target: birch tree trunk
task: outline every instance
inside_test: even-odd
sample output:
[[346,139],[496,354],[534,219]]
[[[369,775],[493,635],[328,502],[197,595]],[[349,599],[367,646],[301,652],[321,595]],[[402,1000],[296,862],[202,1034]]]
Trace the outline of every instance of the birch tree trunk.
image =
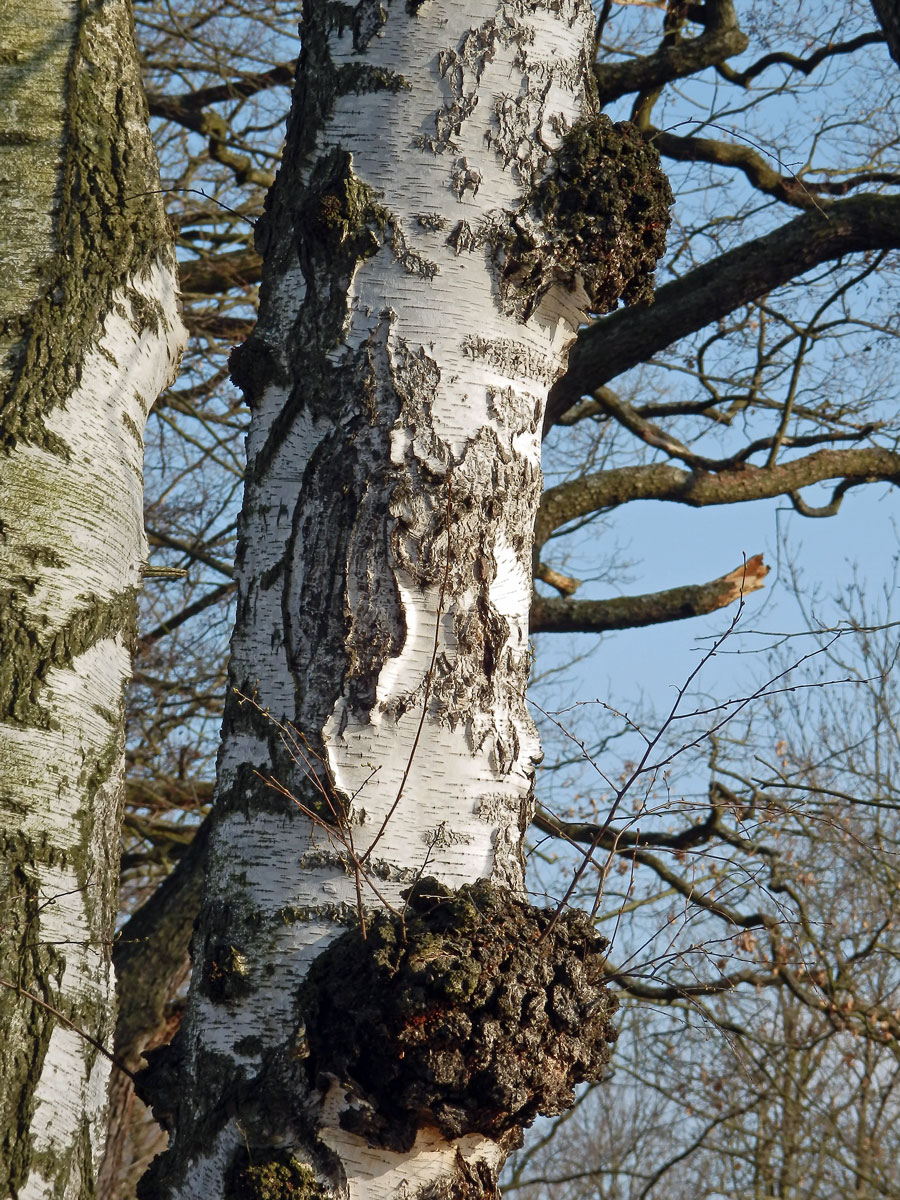
[[538,1111],[561,1111],[578,1080],[595,1077],[608,1056],[610,1003],[600,984],[602,950],[586,918],[556,919],[525,904],[522,851],[540,745],[526,705],[532,526],[541,489],[539,449],[544,402],[584,313],[645,296],[668,219],[669,189],[639,137],[597,115],[591,84],[594,20],[587,0],[508,0],[340,5],[308,0],[302,27],[302,55],[283,164],[257,236],[266,267],[258,328],[231,361],[252,411],[238,559],[239,601],[204,905],[194,939],[194,976],[186,1022],[174,1046],[156,1054],[143,1086],[159,1117],[175,1125],[174,1145],[144,1179],[143,1196],[490,1196],[506,1154]]
[[28,1199],[93,1197],[103,1141],[114,1001],[111,949],[117,903],[120,792],[123,768],[123,703],[145,547],[142,526],[142,437],[147,411],[172,375],[183,345],[171,240],[158,195],[159,179],[140,82],[128,4],[121,0],[0,0],[0,259],[4,268],[0,310],[0,903],[3,913],[0,973],[0,1195]]

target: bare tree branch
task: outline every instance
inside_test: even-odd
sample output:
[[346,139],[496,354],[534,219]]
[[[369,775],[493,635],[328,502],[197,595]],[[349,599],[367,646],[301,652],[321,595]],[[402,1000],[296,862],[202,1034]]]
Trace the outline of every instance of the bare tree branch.
[[792,494],[802,487],[832,479],[842,480],[843,491],[858,484],[880,480],[895,484],[900,483],[900,453],[878,447],[820,450],[810,455],[761,468],[748,464],[717,474],[700,471],[694,472],[665,463],[610,469],[550,488],[543,495],[535,529],[536,554],[554,531],[570,521],[638,499],[665,500],[694,507],[738,503]]
[[705,29],[698,37],[684,41],[667,39],[661,48],[652,55],[609,64],[602,63],[595,65],[595,75],[600,103],[605,104],[618,97],[630,93],[654,90],[676,79],[683,78],[745,51],[749,43],[748,37],[740,30],[731,0],[708,0],[702,11],[706,17]]
[[708,614],[730,605],[746,595],[763,587],[763,581],[769,570],[763,563],[761,555],[756,555],[739,567],[723,576],[704,584],[683,586],[643,595],[618,597],[601,600],[549,599],[535,594],[531,611],[531,632],[599,632],[652,625]]
[[[771,66],[784,65],[807,76],[819,65],[828,58],[839,55],[849,54],[868,45],[880,43],[885,39],[880,33],[870,32],[844,42],[836,43],[829,42],[804,58],[794,54],[783,52],[776,52],[765,55],[750,67],[743,71],[736,71],[724,64],[717,64],[718,71],[729,82],[741,87],[747,87],[753,79]],[[873,0],[873,6],[878,7]]]
[[261,275],[261,259],[254,249],[248,248],[189,260],[178,263],[181,291],[188,294],[215,294],[237,287],[245,288],[258,283]]
[[657,290],[653,305],[620,309],[582,331],[571,352],[567,373],[551,390],[547,406],[546,429],[581,398],[684,336],[694,332],[748,302],[800,276],[821,263],[852,253],[900,247],[900,197],[863,195],[842,199],[805,213],[771,233],[742,244]]
[[192,115],[208,105],[247,98],[273,86],[291,86],[296,72],[296,60],[276,65],[264,72],[247,72],[237,78],[212,86],[174,96],[152,91],[147,93],[148,105],[151,115],[170,120],[196,130]]

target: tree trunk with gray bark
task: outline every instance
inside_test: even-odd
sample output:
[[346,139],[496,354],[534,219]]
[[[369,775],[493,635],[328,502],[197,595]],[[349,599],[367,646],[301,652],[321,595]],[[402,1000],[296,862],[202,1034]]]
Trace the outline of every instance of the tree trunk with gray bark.
[[570,1102],[573,1083],[596,1077],[607,1058],[612,1004],[600,984],[603,948],[586,917],[533,910],[525,901],[522,846],[541,749],[526,703],[532,531],[541,489],[540,438],[545,400],[584,314],[647,298],[672,199],[654,154],[633,131],[598,115],[591,77],[594,15],[582,0],[348,5],[310,0],[303,19],[301,61],[283,164],[257,235],[265,266],[259,327],[231,362],[252,412],[238,560],[239,600],[205,897],[193,945],[194,973],[187,1018],[174,1046],[157,1053],[143,1087],[175,1139],[143,1184],[145,1196],[488,1196],[523,1125]]
[[142,524],[142,434],[148,409],[171,377],[183,344],[171,240],[158,195],[159,179],[138,72],[129,5],[122,0],[0,0],[0,260],[3,264],[0,328],[0,900],[3,912],[0,969],[0,1193],[28,1200],[93,1196],[103,1143],[114,1006],[111,948],[116,915],[124,728],[123,706],[145,547]]

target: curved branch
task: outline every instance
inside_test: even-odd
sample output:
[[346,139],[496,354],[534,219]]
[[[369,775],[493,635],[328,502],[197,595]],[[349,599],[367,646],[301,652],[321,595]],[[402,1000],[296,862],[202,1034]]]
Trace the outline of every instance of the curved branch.
[[900,453],[877,447],[843,449],[828,449],[763,468],[744,464],[739,468],[715,474],[700,471],[694,472],[666,463],[643,465],[606,470],[548,489],[542,498],[535,528],[535,545],[537,554],[553,531],[573,520],[638,499],[662,500],[698,507],[772,498],[793,493],[805,486],[831,479],[841,480],[842,491],[865,482],[882,481],[900,485]]
[[645,626],[679,620],[712,613],[763,587],[763,581],[769,570],[763,563],[762,555],[755,555],[730,573],[704,584],[683,586],[643,595],[596,600],[550,599],[535,595],[531,610],[530,632],[600,632]]
[[[787,52],[776,52],[765,55],[745,71],[739,72],[720,63],[717,68],[720,74],[730,82],[746,88],[755,77],[770,67],[776,65],[784,65],[807,76],[823,61],[833,56],[851,53],[866,46],[884,41],[884,37],[875,31],[858,36],[846,42],[834,44],[830,42],[804,58]],[[879,3],[889,9],[891,0],[873,0],[873,7],[877,8]]]
[[818,506],[808,505],[797,492],[791,491],[788,495],[795,510],[801,515],[808,518],[826,518],[836,515],[841,505],[844,495],[853,486],[855,481],[851,479],[843,479],[833,490],[831,500],[826,505]]
[[581,398],[679,339],[698,330],[756,298],[800,276],[820,264],[859,251],[900,248],[900,197],[866,195],[851,197],[805,213],[777,229],[725,253],[658,290],[653,305],[620,309],[582,331],[570,354],[567,372],[552,388],[548,399],[546,429]]
[[217,255],[188,260],[179,262],[179,279],[181,291],[187,294],[215,294],[238,287],[245,288],[258,283],[261,277],[262,258],[254,249],[246,248]]
[[769,163],[768,157],[748,143],[680,135],[648,125],[642,132],[645,138],[653,143],[662,156],[681,162],[699,162],[741,170],[754,187],[788,205],[803,209],[821,207],[821,197],[841,197],[862,186],[870,184],[900,186],[900,174],[892,171],[861,171],[844,179],[815,181],[801,178],[791,173],[783,174]]
[[607,982],[614,982],[632,997],[663,1003],[672,1002],[691,997],[720,994],[732,990],[740,984],[749,983],[756,987],[778,986],[784,982],[778,973],[762,972],[750,968],[721,976],[717,979],[693,984],[678,984],[651,986],[641,982],[638,976],[625,974],[619,975],[612,970],[606,975]]
[[762,928],[769,930],[778,923],[775,917],[760,911],[747,914],[743,914],[717,900],[708,893],[698,890],[693,881],[685,879],[669,867],[657,856],[640,849],[634,849],[629,856],[642,865],[649,867],[660,880],[690,903],[702,908],[732,926],[745,929]]
[[653,54],[621,62],[595,65],[595,78],[601,106],[627,93],[653,91],[670,82],[696,73],[712,65],[722,63],[725,59],[745,52],[750,40],[739,27],[731,0],[706,0],[707,17],[705,31],[697,37],[684,41],[667,42]]
[[238,153],[229,147],[229,143],[233,136],[227,120],[222,114],[184,103],[185,98],[172,98],[158,95],[153,98],[151,109],[152,115],[172,121],[207,138],[210,157],[231,170],[237,183],[241,184],[250,183],[269,188],[274,180],[274,173],[256,168],[250,156]]
[[765,156],[749,144],[692,136],[682,136],[651,127],[644,131],[645,138],[654,144],[661,155],[677,161],[702,162],[741,170],[755,188],[791,206],[807,209],[818,206],[820,202],[808,187],[797,176],[783,175],[768,162]]
[[645,847],[651,845],[679,852],[711,840],[714,834],[722,834],[721,811],[714,806],[704,823],[683,831],[681,835],[631,833],[611,830],[608,820],[602,825],[564,822],[546,812],[535,814],[531,822],[539,829],[572,843],[587,843],[593,850],[600,847],[648,867],[671,889],[693,903],[735,927],[744,929],[763,928],[769,931],[778,925],[777,919],[763,912],[743,914],[718,901],[710,894],[698,891],[694,882],[679,875]]
[[532,817],[532,825],[547,835],[562,839],[570,843],[581,843],[620,853],[630,858],[633,847],[657,847],[680,851],[708,843],[716,835],[722,835],[721,809],[713,805],[704,820],[675,834],[654,831],[633,833],[627,830],[612,830],[596,823],[565,821],[541,806]]
[[[782,433],[754,440],[727,458],[714,459],[696,453],[647,418],[643,413],[649,406],[642,406],[640,410],[633,407],[616,395],[610,388],[597,389],[592,400],[576,407],[592,414],[604,412],[647,445],[663,451],[669,458],[678,460],[694,471],[706,471],[718,473],[739,467],[747,462],[754,454],[771,450],[776,445],[780,448],[808,448],[848,441],[857,441],[871,436],[878,427],[871,422],[844,433],[831,432],[790,437]],[[560,422],[573,423],[566,412]]]

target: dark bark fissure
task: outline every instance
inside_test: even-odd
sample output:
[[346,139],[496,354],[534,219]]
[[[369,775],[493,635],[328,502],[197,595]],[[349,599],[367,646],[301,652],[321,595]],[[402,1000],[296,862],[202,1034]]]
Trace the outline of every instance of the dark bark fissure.
[[[133,1072],[139,1070],[145,1053],[170,1040],[180,1023],[182,1007],[176,998],[189,973],[189,941],[201,901],[210,821],[202,822],[171,874],[123,926],[112,948],[117,979],[119,1002],[113,1050],[117,1060]],[[133,1079],[123,1072],[115,1071],[110,1084],[110,1127],[98,1188],[99,1196],[112,1196],[117,1183],[122,1186],[123,1167],[129,1164],[129,1137],[135,1093]],[[130,1161],[132,1179],[125,1182],[124,1187],[136,1187],[135,1163]]]
[[387,464],[390,454],[390,429],[399,407],[397,398],[378,386],[369,356],[385,355],[389,318],[386,313],[370,340],[340,374],[335,397],[350,397],[329,435],[323,439],[309,462],[294,513],[291,539],[288,544],[282,602],[286,652],[297,687],[297,724],[303,730],[320,731],[345,685],[352,712],[364,718],[373,708],[378,675],[386,659],[398,653],[404,641],[405,627],[399,595],[389,570],[389,505],[395,484],[388,471],[373,473],[372,464]]
[[[318,159],[304,183],[303,163],[288,155],[277,184],[267,199],[268,214],[257,236],[272,263],[299,265],[308,288],[285,347],[270,347],[266,339],[268,294],[263,287],[260,322],[254,335],[231,355],[232,376],[253,408],[271,384],[290,387],[290,397],[272,424],[264,446],[248,465],[244,512],[253,511],[273,461],[294,426],[307,415],[331,426],[306,466],[293,512],[279,511],[275,521],[291,520],[291,533],[281,560],[249,585],[250,590],[239,598],[238,625],[252,608],[257,591],[277,588],[281,593],[284,656],[296,683],[295,711],[290,718],[317,755],[321,755],[320,729],[342,690],[349,671],[355,704],[363,711],[372,706],[379,663],[396,650],[403,633],[402,616],[396,596],[383,616],[372,605],[361,617],[357,656],[347,635],[345,611],[348,580],[358,568],[364,579],[370,566],[384,579],[387,501],[384,483],[372,477],[371,462],[387,459],[389,430],[396,410],[376,395],[370,356],[382,352],[377,331],[360,350],[334,363],[329,355],[339,343],[346,316],[349,281],[358,262],[380,250],[388,216],[352,172],[349,154],[332,149]],[[303,42],[306,71],[321,74],[324,83],[314,95],[341,94],[334,70],[314,35]],[[252,709],[231,697],[226,709],[225,729],[258,720]],[[288,754],[274,745],[273,769],[287,779],[295,772]],[[255,695],[254,679],[235,678],[232,684],[243,697]],[[241,526],[237,555],[238,572],[244,562],[245,536]],[[359,531],[373,515],[376,521],[361,543]],[[279,242],[267,232],[266,220],[281,233]]]

